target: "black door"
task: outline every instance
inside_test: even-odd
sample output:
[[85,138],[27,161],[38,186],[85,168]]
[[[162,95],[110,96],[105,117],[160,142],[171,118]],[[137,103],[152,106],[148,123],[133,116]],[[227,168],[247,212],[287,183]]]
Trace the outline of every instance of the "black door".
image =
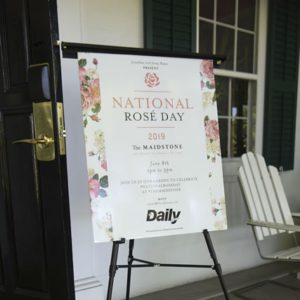
[[[65,156],[61,155],[58,142],[59,130],[57,125],[56,102],[61,99],[59,50],[54,43],[58,39],[56,1],[49,0],[0,0],[0,300],[37,300],[42,299],[65,300],[74,299],[71,244]],[[44,161],[38,159],[37,146],[46,147],[49,144],[33,145],[26,143],[13,143],[18,140],[27,139],[37,142],[38,137],[35,136],[35,120],[33,114],[33,103],[48,102],[53,117],[53,137],[51,141],[55,154],[50,160]],[[43,72],[43,78],[39,77]]]

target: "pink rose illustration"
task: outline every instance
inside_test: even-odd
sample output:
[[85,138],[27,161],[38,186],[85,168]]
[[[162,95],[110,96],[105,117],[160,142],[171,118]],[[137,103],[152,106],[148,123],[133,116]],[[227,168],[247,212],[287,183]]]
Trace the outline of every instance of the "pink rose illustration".
[[93,178],[92,178],[88,180],[89,187],[89,191],[91,198],[96,198],[99,194],[100,185],[99,181]]
[[81,84],[82,84],[86,83],[86,79],[87,73],[85,68],[84,67],[80,67],[79,70],[79,75]]
[[[206,87],[210,88],[210,89],[214,88],[215,84],[215,82],[213,70],[213,61],[211,60],[202,60],[200,67],[200,71],[204,79]],[[205,86],[201,87],[202,88]]]
[[107,171],[107,162],[108,161],[104,160],[102,161],[101,162],[101,167],[105,170]]
[[208,120],[206,121],[205,122],[205,127],[206,137],[210,139],[211,140],[218,140],[219,138],[219,130],[218,121],[216,120]]
[[91,106],[95,106],[98,103],[100,103],[100,87],[99,80],[98,78],[93,80],[87,84],[84,84],[82,81],[81,84],[81,90],[80,88],[81,94],[81,101],[82,109],[85,113]]
[[201,65],[201,72],[203,75],[204,76],[208,78],[208,79],[212,79],[214,78],[213,69],[213,61],[211,60],[202,60]]
[[157,77],[156,73],[147,73],[145,77],[145,83],[148,87],[152,87],[151,88],[159,85],[160,84],[160,80],[158,76]]

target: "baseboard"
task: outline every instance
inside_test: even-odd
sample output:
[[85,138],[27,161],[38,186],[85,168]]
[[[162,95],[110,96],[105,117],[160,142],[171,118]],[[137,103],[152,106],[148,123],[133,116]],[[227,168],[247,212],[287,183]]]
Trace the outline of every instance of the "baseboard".
[[102,284],[95,276],[91,276],[89,277],[84,278],[76,280],[75,281],[75,292],[80,291],[88,289],[90,289],[102,286]]

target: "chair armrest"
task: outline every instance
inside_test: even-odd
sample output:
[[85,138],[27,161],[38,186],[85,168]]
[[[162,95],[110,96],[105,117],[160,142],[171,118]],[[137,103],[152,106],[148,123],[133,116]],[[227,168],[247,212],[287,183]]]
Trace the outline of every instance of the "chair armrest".
[[248,225],[255,226],[271,228],[288,231],[293,231],[300,232],[300,226],[296,225],[290,225],[275,223],[270,222],[266,222],[256,221],[251,220],[247,222]]
[[290,213],[292,214],[292,217],[300,218],[300,213],[294,212]]

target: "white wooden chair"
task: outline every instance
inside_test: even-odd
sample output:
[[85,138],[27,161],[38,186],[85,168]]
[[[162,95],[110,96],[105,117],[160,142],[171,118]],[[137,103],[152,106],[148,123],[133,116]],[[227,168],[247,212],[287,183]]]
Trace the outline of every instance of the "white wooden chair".
[[292,214],[289,207],[288,203],[277,169],[271,165],[267,167],[264,159],[261,155],[250,153],[242,155],[242,165],[239,169],[239,179],[249,212],[250,218],[248,224],[252,226],[254,231],[259,252],[263,259],[290,261],[295,261],[300,262],[300,246],[298,246],[296,233],[300,231],[300,226],[294,225],[293,216],[300,217],[300,214]]

